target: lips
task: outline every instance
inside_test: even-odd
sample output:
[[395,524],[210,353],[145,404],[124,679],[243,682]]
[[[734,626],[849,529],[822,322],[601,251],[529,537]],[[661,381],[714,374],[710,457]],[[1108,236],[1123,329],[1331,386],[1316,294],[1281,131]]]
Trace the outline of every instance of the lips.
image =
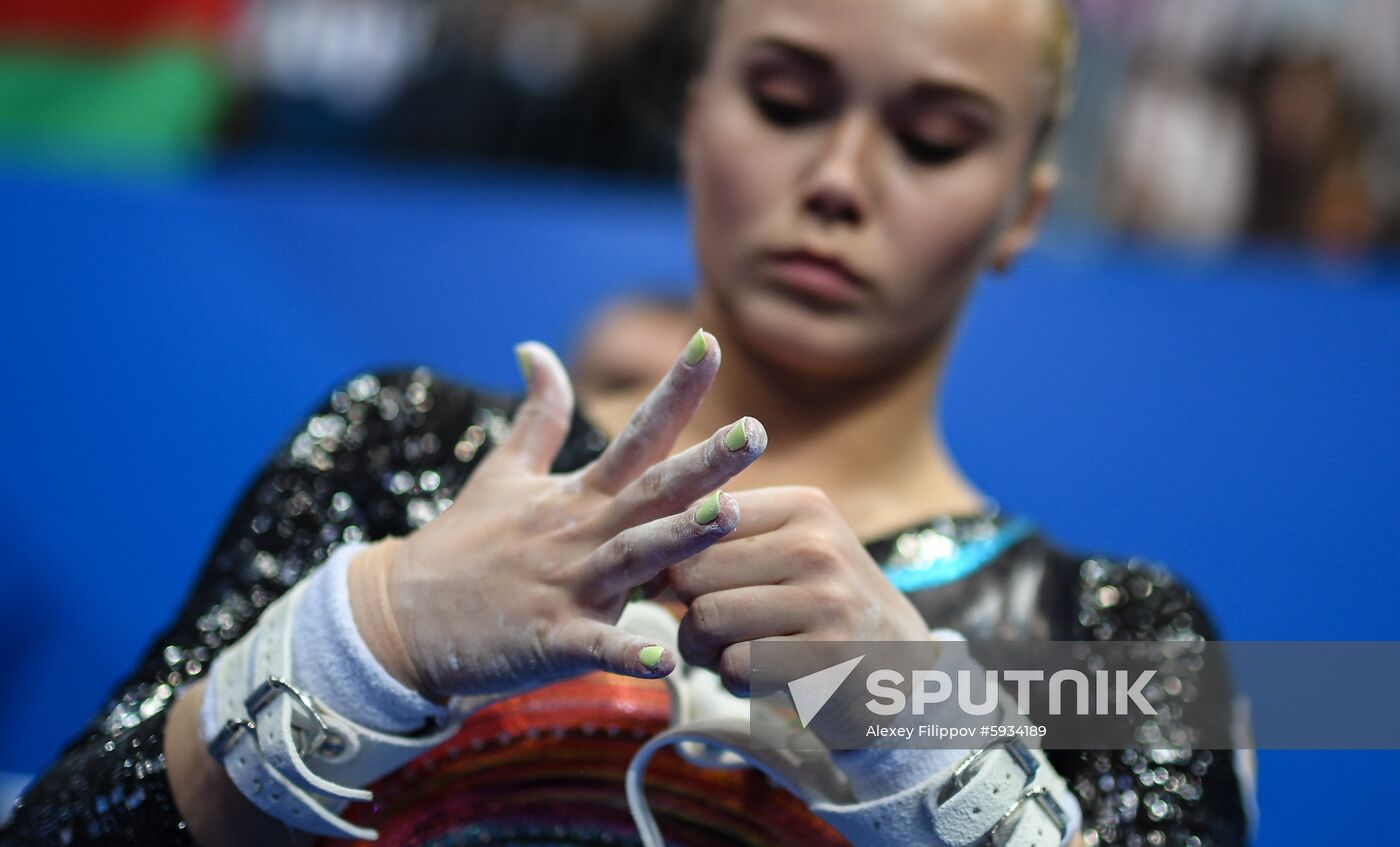
[[854,303],[864,298],[871,288],[870,282],[837,257],[805,249],[768,252],[765,257],[765,265],[775,280],[788,289],[807,298],[830,304]]

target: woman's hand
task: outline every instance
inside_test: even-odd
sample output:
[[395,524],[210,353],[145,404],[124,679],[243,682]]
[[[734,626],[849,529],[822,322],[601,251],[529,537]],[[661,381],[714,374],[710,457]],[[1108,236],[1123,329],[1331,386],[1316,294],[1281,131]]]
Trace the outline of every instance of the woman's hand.
[[[379,615],[386,627],[362,627],[372,650],[393,674],[428,697],[514,692],[594,669],[650,679],[671,673],[676,661],[667,649],[615,627],[631,590],[714,543],[737,526],[740,511],[732,496],[709,494],[761,455],[767,438],[758,422],[748,417],[673,458],[666,457],[716,375],[721,355],[714,337],[699,333],[605,453],[581,471],[561,476],[547,472],[570,430],[574,396],[563,366],[543,344],[525,344],[518,349],[529,389],[508,437],[484,459],[443,514],[400,541],[391,556],[360,556],[352,566],[351,587],[357,622]],[[364,559],[372,571],[357,577],[354,569]]]
[[887,578],[825,494],[820,489],[792,487],[760,489],[734,494],[744,514],[744,525],[721,543],[669,570],[669,584],[689,607],[680,624],[678,646],[686,662],[715,670],[731,693],[747,697],[750,686],[750,643],[755,640],[871,641],[928,640],[929,627],[915,607]]

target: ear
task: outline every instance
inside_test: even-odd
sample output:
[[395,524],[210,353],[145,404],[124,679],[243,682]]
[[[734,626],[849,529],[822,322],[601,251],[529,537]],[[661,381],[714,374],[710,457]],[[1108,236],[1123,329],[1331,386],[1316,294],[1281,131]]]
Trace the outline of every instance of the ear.
[[1029,176],[1018,208],[1013,212],[1008,225],[999,236],[993,247],[990,258],[990,265],[1001,271],[1006,271],[1036,241],[1042,224],[1049,210],[1060,179],[1059,167],[1050,161],[1035,165]]

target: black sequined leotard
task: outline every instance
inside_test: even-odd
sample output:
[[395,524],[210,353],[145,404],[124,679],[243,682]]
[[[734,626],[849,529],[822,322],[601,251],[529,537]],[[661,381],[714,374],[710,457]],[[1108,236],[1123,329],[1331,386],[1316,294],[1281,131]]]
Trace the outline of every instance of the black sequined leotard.
[[[2,845],[101,844],[192,845],[171,795],[162,750],[166,709],[178,688],[200,677],[220,650],[248,631],[262,609],[323,562],[336,543],[406,534],[444,511],[478,459],[506,431],[512,403],[478,393],[422,368],[358,375],[333,390],[328,399],[291,433],[243,494],[175,621],[153,641],[138,665],[115,686],[110,699],[27,790],[0,836]],[[1039,535],[1030,535],[962,579],[909,594],[928,620],[975,638],[1098,640],[1216,637],[1210,620],[1190,591],[1163,569],[1146,563],[1070,556]],[[1052,751],[1051,761],[1077,794],[1084,812],[1084,839],[1088,846],[1121,844],[1135,847],[1237,845],[1247,840],[1241,777],[1228,750]],[[927,542],[947,544],[987,535],[1003,518],[992,516],[941,521],[868,544],[875,560],[892,564]],[[579,416],[556,468],[578,468],[603,449],[605,437]]]

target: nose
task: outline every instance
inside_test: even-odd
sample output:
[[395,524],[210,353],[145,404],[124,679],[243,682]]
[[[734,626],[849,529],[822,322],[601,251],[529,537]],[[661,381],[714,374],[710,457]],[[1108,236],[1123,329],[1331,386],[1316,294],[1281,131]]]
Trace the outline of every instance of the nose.
[[803,195],[803,208],[825,224],[842,224],[857,226],[868,217],[870,202],[869,158],[874,139],[873,125],[865,116],[853,112],[835,124],[807,177]]

